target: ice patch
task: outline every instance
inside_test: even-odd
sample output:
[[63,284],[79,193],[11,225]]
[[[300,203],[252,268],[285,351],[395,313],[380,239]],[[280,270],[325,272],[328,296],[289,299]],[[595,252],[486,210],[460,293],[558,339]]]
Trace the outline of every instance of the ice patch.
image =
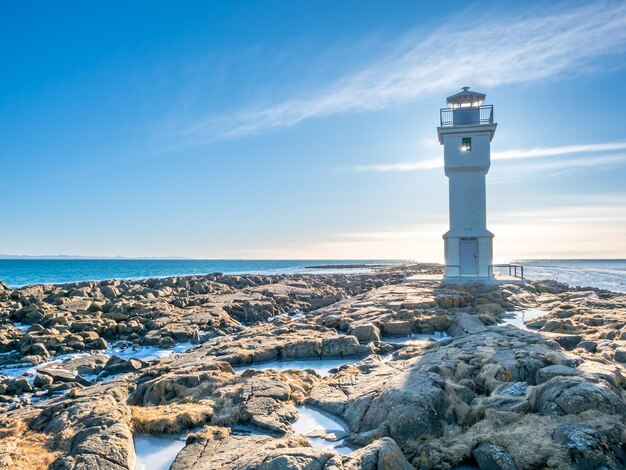
[[[0,367],[0,375],[4,375],[10,377],[18,377],[24,375],[30,378],[32,382],[37,369],[53,365],[57,366],[62,365],[64,361],[72,359],[87,357],[90,353],[73,353],[69,354],[65,354],[56,356],[49,361],[40,364],[24,366],[24,362],[5,365]],[[54,367],[57,368],[61,367]]]
[[[343,436],[348,432],[347,428],[338,418],[307,406],[299,406],[297,408],[299,415],[299,419],[291,425],[297,433],[305,435],[314,448],[323,449],[329,449],[342,454],[350,454],[354,449],[344,445]],[[308,434],[316,433],[320,431],[325,434],[335,434],[339,439],[335,440],[331,440],[321,437],[309,437]]]
[[178,454],[185,446],[187,434],[167,436],[156,436],[144,434],[134,435],[134,440],[135,452],[137,457],[135,470],[168,470]]
[[148,346],[135,348],[130,346],[125,347],[120,343],[113,344],[106,350],[101,353],[111,357],[114,355],[126,360],[135,359],[146,361],[167,357],[175,353],[184,352],[194,346],[191,342],[186,343],[180,343],[172,348],[161,348],[154,346]]
[[504,325],[508,325],[516,327],[523,330],[529,330],[525,323],[526,322],[547,314],[549,312],[545,311],[536,309],[525,309],[525,310],[505,312],[505,315],[508,317],[501,323]]
[[321,376],[326,376],[330,374],[330,370],[352,363],[355,359],[311,359],[307,360],[283,360],[267,362],[242,366],[233,367],[234,370],[239,371],[251,369],[256,370],[266,370],[271,369],[281,371],[292,369],[302,370],[311,369],[318,373]]
[[431,334],[417,333],[413,333],[409,336],[393,337],[383,337],[382,340],[389,343],[400,344],[416,344],[424,342],[431,340],[441,341],[450,337],[444,330],[439,332],[435,332]]
[[15,327],[21,330],[21,331],[25,332],[29,329],[31,325],[23,323],[18,322],[14,322],[13,325]]

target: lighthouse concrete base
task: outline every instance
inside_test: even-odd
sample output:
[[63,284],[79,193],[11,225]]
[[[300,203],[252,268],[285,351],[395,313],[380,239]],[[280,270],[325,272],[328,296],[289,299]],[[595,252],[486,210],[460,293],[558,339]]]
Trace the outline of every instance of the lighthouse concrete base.
[[457,277],[428,274],[418,274],[408,277],[403,281],[406,283],[435,282],[439,282],[443,285],[469,285],[478,284],[489,285],[512,284],[522,285],[526,283],[523,278],[499,274],[489,277]]

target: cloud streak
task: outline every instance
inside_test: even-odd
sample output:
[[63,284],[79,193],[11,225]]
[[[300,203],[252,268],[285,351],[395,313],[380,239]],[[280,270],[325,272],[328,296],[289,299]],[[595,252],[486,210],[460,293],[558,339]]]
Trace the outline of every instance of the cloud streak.
[[576,8],[557,8],[549,15],[544,9],[535,11],[535,15],[515,19],[505,18],[487,20],[479,18],[469,25],[456,20],[424,37],[419,38],[418,33],[407,34],[385,57],[314,92],[304,93],[290,100],[224,115],[213,115],[187,122],[174,128],[166,137],[180,147],[195,146],[219,140],[238,138],[277,128],[295,125],[307,119],[349,112],[373,110],[411,101],[430,93],[453,90],[461,83],[490,87],[536,80],[582,69],[601,56],[622,52],[626,45],[626,3],[601,2]]
[[[538,162],[531,165],[524,165],[523,170],[561,169],[594,166],[600,167],[604,166],[619,165],[626,163],[626,154],[593,155],[596,153],[626,150],[626,142],[589,144],[570,146],[547,147],[524,150],[519,149],[496,152],[491,153],[492,160],[509,160],[534,159],[556,157],[561,159],[547,162]],[[443,156],[414,162],[403,162],[384,164],[361,165],[354,168],[354,172],[376,172],[380,173],[393,172],[411,172],[443,168]],[[574,158],[560,158],[587,152],[586,156]]]

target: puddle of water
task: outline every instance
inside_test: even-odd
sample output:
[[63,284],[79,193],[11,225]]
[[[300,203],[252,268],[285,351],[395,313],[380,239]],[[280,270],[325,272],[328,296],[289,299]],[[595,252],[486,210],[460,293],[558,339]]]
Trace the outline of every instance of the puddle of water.
[[252,426],[246,425],[235,425],[231,427],[233,435],[248,436],[271,436],[271,434],[261,429]]
[[128,360],[132,358],[147,361],[166,357],[176,353],[184,352],[195,345],[187,341],[187,343],[180,343],[172,348],[165,349],[154,346],[148,346],[136,348],[130,347],[124,347],[118,343],[117,344],[113,344],[106,350],[100,353],[110,356],[115,355],[123,359]]
[[35,365],[30,365],[25,366],[24,363],[11,364],[0,367],[0,375],[11,377],[16,377],[24,375],[30,378],[32,383],[36,370],[36,369],[53,365],[59,366],[66,360],[88,357],[89,353],[72,353],[70,354],[66,354],[55,356],[49,361]]
[[137,458],[136,463],[135,470],[168,470],[178,454],[182,450],[185,445],[187,434],[171,436],[157,436],[142,434],[134,436],[134,445]]
[[509,325],[525,330],[530,330],[525,324],[526,322],[547,314],[549,312],[545,311],[536,309],[526,309],[524,310],[507,312],[504,314],[508,316],[501,324],[505,325]]
[[[107,349],[103,351],[96,351],[65,354],[52,357],[49,361],[35,365],[26,364],[22,362],[0,366],[0,376],[16,377],[23,376],[28,377],[32,385],[36,371],[36,369],[53,365],[57,368],[61,369],[63,364],[68,360],[84,358],[94,354],[102,354],[110,357],[114,355],[126,360],[133,358],[146,361],[166,357],[176,353],[184,352],[194,346],[192,343],[179,343],[175,347],[167,349],[155,347],[142,347],[136,348],[128,347],[124,347],[118,343],[112,345]],[[97,375],[83,375],[84,378],[93,381],[97,380]],[[108,376],[107,381],[115,376]]]
[[305,435],[314,448],[323,449],[330,449],[345,455],[353,452],[353,448],[343,445],[343,439],[332,441],[319,437],[308,437],[307,434],[320,430],[326,433],[334,433],[338,436],[342,436],[349,431],[347,428],[338,418],[307,406],[299,406],[297,408],[299,415],[299,419],[292,425],[295,431],[300,434]]
[[257,370],[264,370],[271,369],[281,371],[292,369],[302,370],[309,369],[313,369],[321,376],[326,376],[330,374],[330,370],[341,366],[347,364],[354,362],[354,359],[310,359],[308,360],[292,360],[276,361],[233,367],[234,370],[239,371],[250,369]]
[[389,343],[402,344],[417,344],[423,342],[428,341],[432,339],[436,341],[440,341],[449,338],[449,336],[446,332],[440,331],[442,332],[436,332],[429,334],[417,333],[413,333],[409,336],[395,337],[383,337],[382,340]]
[[31,325],[23,323],[18,322],[14,322],[13,325],[15,327],[21,330],[21,331],[25,332],[29,329]]

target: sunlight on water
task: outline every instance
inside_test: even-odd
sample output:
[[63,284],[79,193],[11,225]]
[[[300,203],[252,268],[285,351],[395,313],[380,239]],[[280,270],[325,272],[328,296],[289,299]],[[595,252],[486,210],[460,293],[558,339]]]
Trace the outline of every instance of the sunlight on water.
[[589,286],[619,292],[626,292],[626,260],[520,260],[524,267],[525,276],[529,279],[535,280],[552,279],[568,284],[573,287],[578,286]]
[[[124,279],[131,280],[135,279],[197,275],[203,275],[211,273],[240,274],[248,273],[263,274],[310,274],[349,273],[356,274],[370,271],[362,266],[351,268],[346,265],[391,264],[402,261],[384,260],[215,260],[169,259],[165,260],[121,259],[0,259],[1,280],[13,287],[28,285],[77,282],[93,280]],[[308,269],[312,266],[324,266],[320,269]]]

